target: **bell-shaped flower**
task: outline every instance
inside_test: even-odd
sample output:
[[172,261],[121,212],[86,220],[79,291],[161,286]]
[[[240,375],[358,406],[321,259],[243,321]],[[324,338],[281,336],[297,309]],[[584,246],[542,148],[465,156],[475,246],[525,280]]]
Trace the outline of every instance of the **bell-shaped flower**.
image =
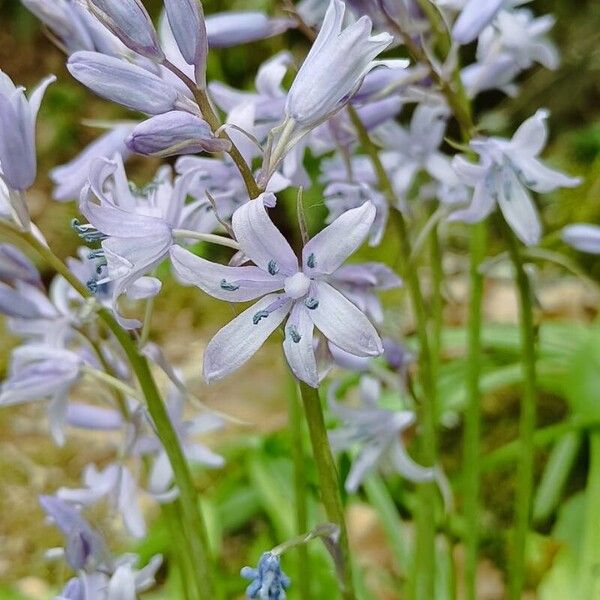
[[0,388],[0,405],[12,405],[45,399],[51,399],[47,409],[50,431],[57,444],[62,445],[64,441],[64,428],[68,403],[68,392],[78,380],[85,362],[82,356],[69,350],[40,343],[30,343],[16,348],[12,354],[9,375]]
[[483,221],[498,205],[506,221],[520,240],[527,245],[534,245],[539,241],[541,234],[541,225],[535,205],[528,190],[532,190],[539,193],[547,193],[559,187],[573,187],[579,185],[580,179],[567,176],[546,166],[538,158],[546,143],[547,137],[546,120],[549,112],[540,109],[535,115],[524,122],[510,140],[502,138],[475,139],[470,146],[480,156],[480,163],[474,164],[461,157],[454,159],[454,167],[463,182],[474,189],[470,207],[453,212],[450,219],[466,221],[470,223]]
[[88,6],[93,15],[131,50],[145,57],[160,63],[165,57],[158,41],[158,36],[146,9],[140,0],[88,0]]
[[592,254],[600,254],[600,226],[580,223],[571,225],[564,228],[561,233],[563,241],[574,248],[580,251]]
[[225,48],[245,44],[278,35],[291,27],[295,27],[295,20],[288,18],[269,18],[265,13],[250,11],[242,12],[226,12],[213,14],[206,17],[205,22],[209,48]]
[[0,282],[10,285],[14,285],[18,282],[23,282],[32,286],[42,287],[42,280],[39,272],[33,263],[14,245],[6,243],[0,245]]
[[280,564],[280,556],[271,552],[264,552],[260,559],[257,568],[243,567],[240,574],[245,579],[252,581],[246,590],[246,598],[252,599],[285,600],[286,596],[285,590],[289,588],[291,584],[289,577],[282,570]]
[[132,536],[142,539],[146,532],[146,526],[139,504],[137,483],[130,471],[127,467],[116,464],[110,464],[102,470],[98,470],[95,465],[88,465],[83,472],[83,488],[60,488],[55,495],[60,499],[75,505],[92,506],[103,500],[107,500],[120,516],[125,527]]
[[183,110],[199,115],[199,109],[195,103],[180,86],[174,85],[172,81],[164,79],[142,67],[120,59],[97,52],[79,51],[70,56],[67,67],[72,76],[98,95],[106,99],[131,109],[152,115],[160,114],[175,110]]
[[[129,186],[121,158],[118,154],[113,160],[102,159],[95,162],[90,173],[89,185],[83,190],[79,208],[93,227],[103,235],[101,251],[95,253],[107,270],[106,276],[98,279],[96,287],[114,281],[113,298],[115,304],[121,294],[126,293],[131,297],[146,298],[156,294],[160,288],[160,281],[152,277],[144,277],[166,257],[173,242],[173,230],[180,222],[186,191],[184,178],[179,178],[174,185],[171,181],[171,173],[168,167],[160,170],[155,181],[144,190],[135,191]],[[137,327],[139,323],[133,320],[124,320],[120,317],[125,327]]]
[[345,489],[350,493],[355,493],[367,476],[385,462],[391,465],[394,470],[414,483],[430,482],[440,479],[440,470],[435,467],[423,467],[414,462],[408,453],[401,436],[416,424],[416,414],[409,410],[396,411],[380,407],[378,403],[381,393],[380,381],[368,376],[362,376],[360,382],[361,404],[354,408],[338,401],[336,396],[339,386],[335,384],[330,387],[328,399],[331,411],[341,421],[342,425],[328,434],[334,452],[351,451],[358,448],[358,452],[345,483]]
[[244,302],[261,298],[258,302],[243,312],[215,335],[206,348],[204,358],[204,377],[210,382],[224,377],[243,365],[259,349],[274,330],[288,317],[285,329],[284,351],[291,369],[298,378],[316,388],[319,380],[313,344],[313,334],[315,327],[329,340],[349,352],[359,356],[377,356],[383,351],[379,335],[365,315],[329,282],[331,277],[366,239],[375,217],[376,209],[369,201],[358,208],[348,211],[314,237],[303,248],[301,265],[286,240],[269,218],[263,201],[273,202],[272,195],[265,194],[241,207],[233,214],[232,229],[244,255],[254,262],[254,266],[235,267],[218,265],[201,258],[178,246],[172,247],[171,258],[174,269],[181,279],[197,286],[213,297],[232,302]]
[[27,98],[22,87],[15,86],[10,78],[0,70],[0,177],[6,184],[10,191],[9,199],[21,225],[28,226],[29,218],[24,200],[19,192],[23,192],[33,184],[36,176],[37,166],[35,137],[37,116],[46,88],[56,79],[53,75],[44,79]]
[[125,143],[127,137],[133,129],[134,124],[122,124],[114,127],[95,140],[69,162],[54,168],[50,171],[49,175],[55,186],[53,192],[53,199],[60,201],[70,201],[79,199],[82,190],[87,182],[92,165],[98,158],[110,158],[119,153],[125,161],[129,157],[131,152]]
[[126,141],[127,147],[133,152],[144,155],[163,157],[184,154],[197,154],[203,152],[225,152],[231,148],[231,143],[227,140],[215,137],[208,123],[199,117],[183,111],[171,111],[153,117],[136,126],[129,135]]
[[287,96],[284,122],[272,133],[277,133],[272,150],[266,158],[265,177],[272,173],[288,151],[311,130],[326,120],[342,108],[359,88],[366,74],[378,65],[373,59],[391,44],[393,37],[386,33],[371,36],[372,22],[368,17],[361,17],[355,24],[343,29],[345,6],[343,0],[331,0],[321,29],[310,51],[296,76]]

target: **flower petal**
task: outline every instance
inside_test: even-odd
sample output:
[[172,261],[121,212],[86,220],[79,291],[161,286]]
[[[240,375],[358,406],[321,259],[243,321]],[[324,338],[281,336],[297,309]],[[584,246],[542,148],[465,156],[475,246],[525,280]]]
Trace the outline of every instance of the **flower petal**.
[[[292,301],[278,294],[270,294],[243,312],[219,331],[209,343],[205,351],[204,362],[204,376],[208,383],[222,378],[240,367],[251,358],[254,353],[258,350],[269,336],[280,324],[289,312]],[[267,310],[271,311],[268,317],[256,319],[257,314]],[[273,309],[280,301],[281,305]]]
[[313,337],[314,325],[308,313],[308,309],[300,302],[295,302],[285,328],[285,337],[283,345],[285,355],[292,371],[297,378],[315,388],[319,386],[319,377],[313,343]]
[[269,264],[275,261],[282,275],[290,275],[298,271],[298,261],[292,249],[287,241],[270,219],[265,208],[266,201],[271,203],[273,195],[267,193],[260,196],[256,199],[241,206],[234,214],[232,218],[232,228],[243,252],[259,267],[264,271],[269,271]]
[[511,141],[511,145],[515,146],[517,150],[536,157],[542,150],[546,144],[548,136],[548,131],[546,121],[550,112],[544,109],[540,109],[531,117],[522,123],[515,133]]
[[383,353],[383,348],[381,340],[376,330],[366,316],[353,304],[339,292],[330,285],[324,282],[314,283],[315,291],[315,297],[319,304],[309,312],[310,317],[318,329],[332,342],[344,350],[356,356],[377,356]]
[[585,224],[574,224],[563,229],[561,236],[564,242],[578,250],[593,254],[600,254],[600,226]]
[[376,207],[370,202],[365,202],[362,206],[348,211],[343,214],[309,241],[303,249],[303,269],[308,274],[331,274],[343,264],[347,258],[359,248],[367,237],[376,216]]
[[221,265],[206,260],[193,254],[180,246],[173,246],[170,252],[172,265],[176,273],[183,281],[195,285],[213,297],[232,302],[242,302],[255,299],[284,288],[282,278],[275,277],[255,266],[234,267]]

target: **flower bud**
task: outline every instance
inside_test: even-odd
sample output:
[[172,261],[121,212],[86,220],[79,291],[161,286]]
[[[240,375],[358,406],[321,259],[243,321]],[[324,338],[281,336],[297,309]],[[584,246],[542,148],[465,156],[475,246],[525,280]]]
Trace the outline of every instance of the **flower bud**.
[[164,54],[160,46],[155,28],[145,8],[140,0],[88,0],[91,12],[115,35],[129,48],[143,56],[161,63],[164,59]]
[[208,38],[208,43],[211,48],[223,48],[252,42],[274,36],[282,33],[294,25],[294,21],[290,19],[271,19],[262,12],[228,12],[211,15],[206,19],[206,27]]

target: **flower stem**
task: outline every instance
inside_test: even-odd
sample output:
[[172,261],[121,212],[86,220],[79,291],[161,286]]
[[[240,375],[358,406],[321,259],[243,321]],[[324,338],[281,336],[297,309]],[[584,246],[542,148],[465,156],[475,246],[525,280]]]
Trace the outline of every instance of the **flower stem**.
[[[176,434],[145,357],[140,354],[135,344],[126,331],[122,329],[111,313],[106,308],[99,308],[98,315],[113,334],[124,351],[135,374],[145,399],[159,438],[167,454],[172,467],[179,492],[183,521],[193,534],[185,537],[185,531],[178,532],[181,539],[187,539],[189,543],[189,551],[195,567],[194,574],[199,592],[198,598],[202,600],[212,600],[215,596],[213,590],[213,572],[208,546],[206,528],[199,508],[197,495],[189,469]],[[36,252],[55,272],[63,276],[72,287],[84,298],[92,298],[90,292],[71,272],[61,259],[31,233],[19,231],[6,223],[0,223],[0,231],[12,239],[16,239]]]
[[298,382],[308,425],[313,452],[319,479],[322,502],[329,520],[340,528],[340,541],[341,557],[343,570],[342,593],[343,600],[355,600],[356,596],[354,589],[351,560],[349,547],[348,536],[338,476],[327,435],[321,403],[318,390],[302,382]]
[[468,401],[464,417],[463,484],[463,509],[465,521],[465,566],[464,583],[466,600],[476,600],[479,535],[478,523],[480,512],[479,500],[480,490],[480,433],[481,405],[480,401],[481,339],[483,284],[483,277],[480,272],[480,265],[485,258],[487,235],[485,222],[471,226],[470,247],[470,295],[468,325],[468,338],[467,383]]
[[531,516],[534,470],[534,437],[536,421],[536,372],[535,331],[533,315],[533,294],[523,261],[518,242],[507,224],[502,221],[510,256],[516,272],[516,278],[519,300],[519,319],[521,338],[524,379],[519,430],[519,435],[522,452],[518,465],[515,504],[515,531],[513,541],[509,589],[509,600],[520,600],[525,578],[525,547]]
[[[296,533],[299,535],[308,530],[307,499],[307,483],[305,475],[305,462],[303,444],[303,417],[298,396],[297,386],[295,378],[290,376],[288,386],[288,413],[294,471],[294,497],[296,512]],[[299,597],[303,600],[311,600],[311,588],[310,583],[311,579],[308,549],[305,544],[301,544],[295,549],[298,562],[297,575]]]

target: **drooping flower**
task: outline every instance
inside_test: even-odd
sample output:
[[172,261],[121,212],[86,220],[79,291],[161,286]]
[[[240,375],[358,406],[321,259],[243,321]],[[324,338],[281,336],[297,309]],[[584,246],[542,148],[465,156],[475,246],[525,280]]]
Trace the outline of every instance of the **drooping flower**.
[[566,227],[562,230],[561,236],[564,242],[576,249],[583,252],[594,254],[600,254],[600,226],[580,223],[571,225]]
[[251,11],[237,12],[232,11],[213,14],[206,17],[206,29],[210,48],[224,48],[248,43],[271,37],[282,33],[295,25],[294,19],[285,18],[270,18],[263,13]]
[[287,152],[311,130],[326,120],[342,108],[359,88],[366,74],[377,66],[374,58],[390,45],[393,37],[386,33],[371,36],[372,22],[367,16],[361,17],[355,24],[343,29],[345,6],[343,0],[331,0],[321,29],[309,53],[295,78],[287,96],[284,122],[277,128],[278,136],[266,158],[268,163],[264,168],[265,178],[274,171]]
[[250,599],[271,600],[285,600],[286,596],[285,590],[289,588],[291,583],[289,578],[281,569],[279,556],[267,551],[261,555],[257,568],[245,567],[241,569],[241,576],[245,579],[252,580],[246,591],[246,597]]
[[402,440],[402,435],[416,423],[416,414],[409,410],[395,411],[380,407],[378,403],[381,393],[380,382],[371,376],[362,376],[360,382],[361,406],[353,407],[340,403],[336,396],[339,385],[333,384],[330,388],[328,398],[332,413],[339,418],[343,425],[328,434],[334,452],[349,451],[358,447],[359,451],[354,461],[345,483],[346,490],[350,493],[355,493],[365,478],[385,460],[400,474],[414,483],[430,482],[440,478],[440,470],[435,467],[421,467],[409,455]]
[[117,464],[109,464],[102,470],[98,470],[95,465],[88,465],[83,472],[83,488],[60,488],[55,495],[60,499],[76,505],[87,506],[94,505],[106,498],[120,516],[126,528],[131,535],[138,538],[144,537],[146,530],[144,518],[139,505],[137,482],[127,467]]
[[475,139],[470,146],[480,156],[480,163],[474,164],[461,157],[454,159],[454,168],[465,184],[474,188],[473,196],[469,207],[452,213],[450,219],[470,222],[479,222],[485,218],[498,206],[507,222],[521,241],[528,245],[537,244],[541,235],[541,226],[537,211],[528,189],[541,193],[547,193],[559,187],[573,187],[579,185],[580,179],[567,176],[544,165],[538,158],[547,140],[546,120],[549,112],[540,109],[535,115],[524,122],[510,140],[502,138],[493,138]]
[[315,387],[319,381],[313,343],[313,334],[315,326],[327,338],[345,350],[358,356],[377,356],[383,351],[379,336],[365,315],[329,282],[330,278],[365,240],[375,217],[375,207],[367,202],[360,207],[346,212],[307,243],[303,249],[301,266],[288,243],[269,218],[265,208],[264,195],[260,198],[244,205],[233,214],[232,228],[242,251],[256,265],[239,267],[222,266],[203,259],[178,246],[172,247],[171,256],[174,269],[182,279],[199,287],[212,296],[226,301],[241,302],[262,298],[243,312],[215,335],[206,348],[204,359],[204,376],[209,381],[223,378],[244,364],[262,345],[269,336],[289,314],[285,329],[284,350],[290,367],[298,378]]

